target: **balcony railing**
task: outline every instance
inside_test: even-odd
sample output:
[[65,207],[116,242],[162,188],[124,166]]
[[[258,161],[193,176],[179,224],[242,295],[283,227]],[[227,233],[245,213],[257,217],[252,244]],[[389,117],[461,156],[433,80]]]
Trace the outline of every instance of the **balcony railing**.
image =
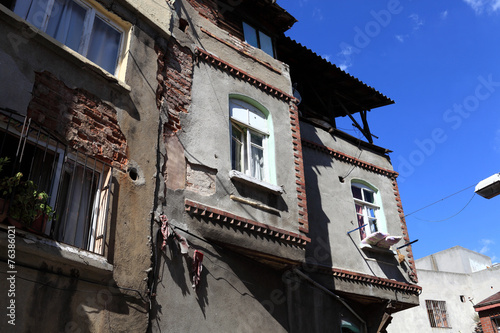
[[[49,131],[33,120],[10,110],[0,109],[0,157],[9,157],[9,163],[4,166],[0,179],[22,173],[22,181],[32,180],[38,191],[45,191],[49,197],[48,203],[56,212],[38,232],[45,236],[64,243],[99,254],[104,254],[107,228],[108,210],[112,198],[110,188],[112,181],[113,170],[112,166],[84,153],[80,152],[69,147]],[[4,195],[6,201],[10,200],[15,195],[15,191],[9,197]]]

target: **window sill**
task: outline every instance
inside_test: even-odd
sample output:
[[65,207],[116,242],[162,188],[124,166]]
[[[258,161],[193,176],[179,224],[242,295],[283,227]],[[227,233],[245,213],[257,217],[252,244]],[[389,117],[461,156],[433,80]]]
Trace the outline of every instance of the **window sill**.
[[[24,267],[39,269],[45,266],[44,270],[49,270],[56,273],[99,283],[106,283],[112,276],[113,270],[113,266],[102,256],[61,243],[17,229],[15,229],[15,258],[14,260],[19,271]],[[8,249],[9,241],[7,231],[8,227],[2,224],[0,227],[0,248]],[[7,250],[1,250],[0,259],[7,261]]]
[[126,83],[78,53],[35,27],[21,18],[10,10],[0,5],[0,13],[3,21],[8,23],[20,32],[18,38],[12,37],[13,41],[12,43],[17,47],[25,43],[24,40],[33,39],[40,44],[46,47],[60,56],[72,62],[81,68],[90,69],[91,72],[103,78],[107,81],[116,85],[123,93],[131,93],[131,87]]
[[230,179],[250,186],[256,187],[261,189],[275,194],[280,196],[284,192],[282,187],[275,185],[269,183],[249,176],[235,170],[230,170],[229,175]]

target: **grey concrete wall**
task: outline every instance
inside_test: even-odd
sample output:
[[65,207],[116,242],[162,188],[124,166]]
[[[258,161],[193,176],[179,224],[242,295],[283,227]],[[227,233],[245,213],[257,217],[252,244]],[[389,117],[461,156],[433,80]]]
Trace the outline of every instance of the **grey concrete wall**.
[[[156,36],[138,16],[115,1],[112,8],[119,9],[123,19],[133,18],[130,34],[130,46],[125,74],[119,81],[82,57],[76,55],[47,37],[30,29],[23,21],[1,6],[0,43],[0,106],[13,109],[24,114],[30,100],[36,71],[49,71],[71,88],[79,88],[89,92],[115,108],[119,124],[128,144],[128,166],[137,169],[138,178],[134,180],[125,172],[116,170],[112,211],[109,221],[108,241],[109,249],[104,257],[112,266],[112,273],[110,277],[96,283],[86,283],[72,277],[67,262],[53,260],[48,268],[44,268],[43,252],[41,264],[34,265],[32,258],[26,257],[24,262],[19,262],[18,274],[17,315],[19,332],[30,332],[36,329],[42,331],[59,331],[79,329],[83,332],[107,332],[110,325],[118,331],[145,331],[148,324],[147,306],[143,298],[147,289],[147,271],[150,266],[150,247],[149,242],[151,217],[150,213],[154,204],[157,141],[158,125],[158,114],[155,95],[156,79],[156,54],[153,47]],[[124,295],[119,289],[107,287],[112,286],[124,286],[139,291]],[[0,331],[9,331],[2,319]],[[80,271],[82,276],[87,268],[81,266],[74,272]],[[114,304],[105,304],[107,295]],[[54,255],[64,257],[64,250]],[[2,297],[1,305],[3,309],[6,297]],[[2,282],[1,294],[5,291]],[[161,20],[170,18],[167,14]],[[163,3],[162,8],[169,8]]]
[[[358,227],[351,189],[351,180],[364,180],[379,190],[382,204],[381,212],[385,217],[385,226],[379,225],[381,230],[395,236],[402,236],[402,231],[392,182],[390,178],[345,162],[334,159],[326,153],[307,147],[303,151],[304,156],[310,225],[310,235],[313,241],[308,248],[308,255],[324,265],[401,281],[410,281],[406,272],[398,263],[393,253],[369,253],[360,249],[360,240],[359,230],[347,235],[348,232]],[[341,138],[334,136],[319,128],[306,123],[301,123],[301,130],[302,138],[333,149],[386,169],[393,170],[387,157],[373,152]],[[318,255],[319,248],[330,255]],[[339,180],[339,176],[345,179],[343,183]]]

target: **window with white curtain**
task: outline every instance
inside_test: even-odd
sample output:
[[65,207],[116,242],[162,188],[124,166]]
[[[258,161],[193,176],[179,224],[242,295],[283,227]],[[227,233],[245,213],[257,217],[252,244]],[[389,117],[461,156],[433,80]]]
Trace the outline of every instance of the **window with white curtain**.
[[[30,119],[11,111],[0,109],[0,157],[9,157],[9,162],[3,169],[0,177],[11,176],[19,172],[23,174],[22,181],[29,180],[34,182],[38,191],[45,191],[49,197],[47,203],[56,211],[51,220],[47,218],[45,223],[38,232],[42,235],[67,244],[99,254],[104,254],[107,228],[107,220],[112,196],[110,190],[113,169],[111,165],[104,163],[93,157],[71,149],[51,135],[48,131]],[[13,198],[0,194],[1,199],[8,200]]]
[[17,0],[13,10],[16,14],[68,47],[84,56],[110,73],[116,74],[122,46],[124,32],[120,27],[88,3],[76,0]]
[[268,144],[269,134],[268,123],[266,114],[253,105],[239,99],[230,98],[231,128],[231,149],[232,169],[238,171],[258,180],[269,181],[268,158]]
[[356,215],[358,223],[358,227],[360,227],[360,235],[362,240],[366,238],[367,236],[380,230],[380,226],[378,221],[380,213],[380,206],[377,200],[377,192],[375,189],[371,188],[364,184],[357,182],[352,182],[351,189],[354,200]]

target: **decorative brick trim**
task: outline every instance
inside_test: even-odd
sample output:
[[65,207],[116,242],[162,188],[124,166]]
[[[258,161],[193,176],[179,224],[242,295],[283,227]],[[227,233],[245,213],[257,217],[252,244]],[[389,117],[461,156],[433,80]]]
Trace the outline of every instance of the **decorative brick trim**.
[[247,82],[265,92],[270,95],[283,100],[286,102],[289,102],[296,99],[294,97],[260,80],[244,71],[213,55],[204,50],[197,48],[195,53],[197,60],[201,60],[218,68],[226,72],[231,75]]
[[[399,214],[403,238],[406,243],[410,242],[410,240],[404,213],[397,182],[396,177],[392,177],[392,181],[394,193],[395,198],[398,209],[398,214]],[[417,271],[412,251],[412,246],[410,245],[405,248],[407,253],[408,261],[409,265],[411,269],[410,277],[414,283],[418,283]]]
[[253,47],[237,38],[229,34],[230,38],[232,39],[232,43],[223,39],[218,37],[202,27],[200,30],[209,36],[224,44],[238,52],[243,55],[255,61],[276,73],[281,74],[281,71],[277,69],[268,63],[261,60],[254,56],[250,54],[247,50]]
[[304,248],[311,240],[310,238],[285,230],[271,226],[235,215],[228,212],[224,211],[195,202],[185,198],[185,211],[191,215],[196,215],[213,222],[223,224],[235,228],[240,228],[259,235],[271,238],[272,237],[279,242],[292,244]]
[[300,132],[300,123],[299,123],[298,106],[294,101],[289,103],[290,121],[292,136],[294,159],[294,164],[296,181],[297,201],[298,199],[299,227],[300,231],[307,234],[309,230],[308,220],[307,203],[305,185],[305,176],[303,163],[302,142]]
[[422,289],[420,286],[378,277],[360,273],[354,272],[349,271],[336,268],[327,268],[329,267],[310,265],[307,266],[312,266],[318,269],[318,271],[326,274],[331,275],[335,278],[348,280],[353,281],[357,283],[366,283],[378,286],[418,295],[421,293]]
[[364,161],[357,158],[335,150],[329,147],[307,140],[303,139],[302,142],[307,147],[326,153],[330,155],[334,158],[343,162],[353,164],[364,169],[386,176],[390,178],[396,178],[399,174],[395,171],[379,167],[373,164]]

